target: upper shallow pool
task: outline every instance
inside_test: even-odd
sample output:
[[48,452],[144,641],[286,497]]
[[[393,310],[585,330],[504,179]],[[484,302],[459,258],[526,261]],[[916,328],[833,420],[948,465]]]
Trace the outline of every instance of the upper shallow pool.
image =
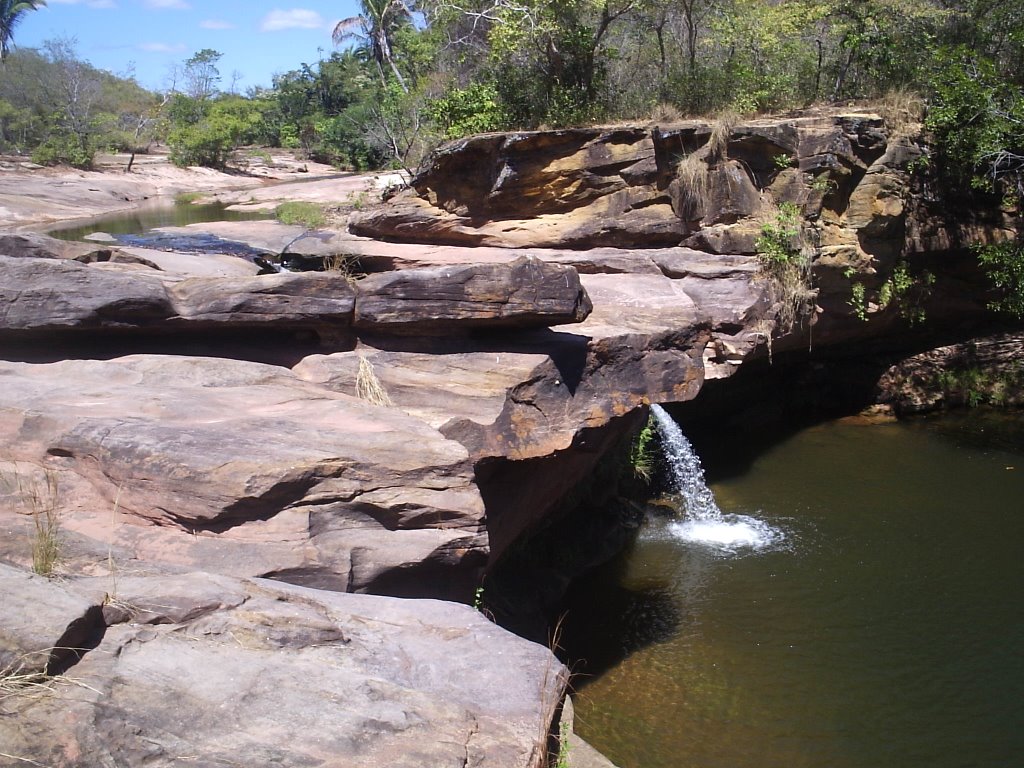
[[571,596],[562,644],[572,652],[577,678],[577,731],[623,768],[949,768],[1016,765],[1024,749],[1024,419],[1018,415],[971,413],[876,427],[833,422],[806,430],[762,453],[752,465],[711,486],[725,514],[744,515],[778,533],[766,546],[718,546],[688,541],[678,525],[665,520],[649,522],[630,551],[579,585]]
[[223,204],[195,204],[162,202],[150,205],[131,211],[115,213],[47,231],[51,236],[65,240],[81,240],[91,234],[102,232],[112,235],[139,235],[160,227],[180,226],[217,221],[243,221],[264,219],[273,215],[268,212],[244,212],[228,210]]

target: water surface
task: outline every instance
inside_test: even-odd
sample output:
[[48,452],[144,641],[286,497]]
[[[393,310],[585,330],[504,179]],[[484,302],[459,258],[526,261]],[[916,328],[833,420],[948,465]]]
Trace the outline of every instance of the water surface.
[[577,658],[577,731],[623,768],[953,768],[1020,765],[1024,744],[1024,426],[1021,417],[972,412],[930,420],[873,426],[832,423],[808,429],[763,453],[749,468],[711,486],[724,513],[751,515],[782,534],[769,547],[729,551],[682,541],[668,521],[651,521],[628,553],[593,576],[573,594],[563,640]]
[[154,203],[134,210],[115,213],[85,221],[73,222],[66,226],[61,226],[48,232],[51,236],[65,240],[81,240],[92,233],[103,232],[116,236],[143,234],[160,227],[185,226],[192,224],[220,221],[243,221],[264,219],[273,215],[268,212],[245,212],[229,210],[222,204],[201,204],[173,203],[168,201]]

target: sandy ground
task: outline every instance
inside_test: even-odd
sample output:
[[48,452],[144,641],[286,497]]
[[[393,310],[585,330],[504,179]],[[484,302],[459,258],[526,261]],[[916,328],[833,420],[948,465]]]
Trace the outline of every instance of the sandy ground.
[[99,157],[95,171],[81,171],[69,168],[41,168],[18,158],[0,157],[0,230],[32,229],[55,222],[87,219],[102,215],[171,201],[175,195],[185,192],[207,193],[206,200],[256,207],[271,208],[286,200],[305,200],[327,204],[346,204],[362,195],[369,195],[388,180],[373,175],[344,173],[330,166],[298,160],[291,154],[275,151],[270,156],[262,152],[249,154],[242,169],[224,172],[203,168],[177,168],[162,154],[137,156],[131,172],[127,173],[128,155],[107,155]]

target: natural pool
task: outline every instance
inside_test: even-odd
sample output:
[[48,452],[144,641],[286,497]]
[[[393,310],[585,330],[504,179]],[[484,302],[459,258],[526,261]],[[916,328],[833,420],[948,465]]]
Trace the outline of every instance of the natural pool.
[[954,768],[1016,765],[1024,749],[1024,416],[971,412],[896,424],[868,425],[834,422],[806,429],[761,453],[749,466],[708,468],[711,487],[725,513],[750,514],[783,534],[763,549],[726,551],[680,541],[665,521],[649,521],[630,550],[579,585],[571,596],[562,642],[575,656],[577,731],[623,768]]
[[138,235],[159,227],[184,226],[192,224],[220,221],[243,221],[265,219],[273,214],[266,212],[244,212],[228,210],[222,203],[205,204],[173,203],[166,201],[156,201],[151,204],[129,211],[124,211],[69,224],[49,231],[50,236],[65,240],[80,240],[93,233],[102,232],[112,235]]

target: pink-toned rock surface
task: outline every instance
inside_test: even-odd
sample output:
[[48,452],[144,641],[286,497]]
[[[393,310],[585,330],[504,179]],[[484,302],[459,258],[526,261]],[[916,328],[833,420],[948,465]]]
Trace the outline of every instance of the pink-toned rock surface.
[[[546,737],[563,695],[568,673],[549,650],[505,632],[470,607],[430,600],[409,600],[311,590],[263,580],[240,580],[204,573],[52,582],[0,566],[0,587],[31,595],[50,612],[30,617],[6,601],[0,608],[0,641],[30,657],[84,607],[105,618],[66,676],[0,698],[0,753],[16,763],[86,768],[104,764],[166,766],[193,764],[364,766],[452,766],[477,765],[540,768],[546,764]],[[26,621],[50,630],[33,635],[10,633],[11,624]]]
[[[63,526],[99,542],[111,540],[135,556],[242,575],[295,574],[294,579],[350,591],[370,589],[380,578],[398,579],[404,569],[458,568],[479,568],[487,550],[482,525],[484,510],[466,449],[417,419],[303,382],[285,370],[260,364],[205,358],[139,356],[110,361],[69,361],[45,365],[0,363],[0,423],[8,487],[24,487],[42,472],[52,475]],[[32,514],[32,497],[11,492],[4,511],[24,517]]]

